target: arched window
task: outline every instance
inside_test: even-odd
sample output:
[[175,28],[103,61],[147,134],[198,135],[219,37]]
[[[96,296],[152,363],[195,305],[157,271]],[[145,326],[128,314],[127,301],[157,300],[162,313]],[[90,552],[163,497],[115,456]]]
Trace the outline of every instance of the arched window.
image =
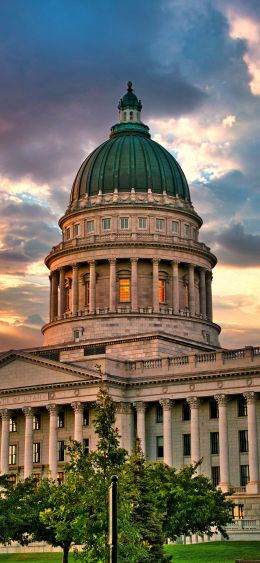
[[166,280],[164,279],[159,279],[158,291],[159,297],[159,303],[165,303],[166,301]]
[[126,111],[124,111],[123,116],[123,120],[126,121],[127,117]]
[[133,115],[134,115],[132,110],[131,112],[130,110],[130,121],[133,121]]
[[120,278],[119,281],[119,299],[120,303],[123,302],[130,302],[130,278]]

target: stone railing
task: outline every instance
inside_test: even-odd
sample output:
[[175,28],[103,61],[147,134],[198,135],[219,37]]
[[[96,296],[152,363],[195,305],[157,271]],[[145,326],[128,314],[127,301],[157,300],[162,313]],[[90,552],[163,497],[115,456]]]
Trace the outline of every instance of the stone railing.
[[128,233],[111,233],[99,235],[90,234],[86,236],[76,238],[66,241],[62,241],[57,245],[52,247],[50,255],[57,252],[87,245],[100,244],[106,242],[123,242],[127,241],[152,243],[157,242],[160,244],[180,244],[183,246],[201,249],[207,252],[211,250],[204,243],[191,239],[187,239],[174,235],[168,235],[157,233],[137,233],[132,232]]
[[255,362],[259,363],[260,359],[259,348],[247,347],[243,349],[225,351],[221,350],[219,351],[196,354],[183,355],[174,357],[157,358],[153,358],[146,360],[138,360],[127,362],[128,371],[133,376],[156,375],[161,377],[163,374],[168,375],[187,372],[202,373],[211,369],[223,369],[227,367],[232,367],[233,363],[237,367],[242,367]]
[[[138,310],[132,311],[130,304],[129,306],[123,306],[117,307],[115,311],[111,312],[108,307],[101,308],[97,306],[94,312],[90,312],[88,306],[74,314],[69,310],[64,313],[63,317],[55,317],[54,321],[76,317],[99,315],[113,315],[114,313],[119,314],[142,314],[150,315],[155,314],[152,306],[144,307],[138,307]],[[174,316],[179,316],[188,318],[191,317],[189,310],[180,310],[179,313],[175,313],[172,307],[162,306],[164,307],[160,307],[159,313],[163,315]],[[201,314],[195,313],[194,319],[207,321],[209,320],[207,317],[203,319],[203,317]],[[156,311],[156,315],[158,314]]]
[[236,530],[260,530],[260,521],[257,519],[238,519],[226,525],[226,531],[231,530],[229,531]]

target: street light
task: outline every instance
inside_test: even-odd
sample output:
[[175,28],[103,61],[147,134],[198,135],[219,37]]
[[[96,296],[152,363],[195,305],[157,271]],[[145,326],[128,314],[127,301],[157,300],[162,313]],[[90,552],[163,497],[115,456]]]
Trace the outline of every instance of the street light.
[[111,478],[111,484],[109,488],[109,542],[110,552],[109,563],[117,563],[117,492],[118,478],[115,474]]

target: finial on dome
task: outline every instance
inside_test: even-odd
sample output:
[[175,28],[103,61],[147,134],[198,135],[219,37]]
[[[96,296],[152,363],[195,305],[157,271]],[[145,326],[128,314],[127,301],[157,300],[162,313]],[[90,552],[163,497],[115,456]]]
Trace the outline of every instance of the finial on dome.
[[127,84],[128,88],[128,92],[132,92],[132,82],[130,81],[129,80]]

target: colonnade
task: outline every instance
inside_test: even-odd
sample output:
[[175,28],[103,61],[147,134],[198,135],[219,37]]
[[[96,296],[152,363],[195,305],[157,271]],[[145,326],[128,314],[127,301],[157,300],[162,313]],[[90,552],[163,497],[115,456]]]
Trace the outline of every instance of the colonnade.
[[[212,320],[212,272],[202,267],[197,267],[193,264],[182,263],[187,266],[188,282],[188,307],[190,316],[194,317],[196,313],[195,308],[195,268],[199,273],[199,293],[200,309],[199,313],[203,319]],[[65,277],[66,267],[62,267],[51,272],[50,277],[50,322],[63,317],[66,310],[66,279]],[[172,308],[173,314],[178,315],[180,311],[179,276],[180,263],[177,261],[171,261],[171,274],[173,291],[171,301],[168,306]],[[109,260],[109,288],[108,309],[110,313],[115,313],[117,309],[116,280],[116,267],[117,259],[113,258]],[[154,313],[160,313],[159,293],[158,288],[160,275],[159,270],[160,260],[155,257],[152,261],[152,302],[150,305]],[[72,299],[71,312],[74,317],[79,313],[79,267],[87,264],[85,263],[76,263],[69,267],[72,269]],[[96,260],[91,260],[86,263],[89,264],[89,299],[88,310],[89,314],[95,314],[96,310]],[[131,258],[131,312],[138,312],[138,258]]]
[[[146,409],[149,403],[139,400],[132,404],[128,402],[117,402],[117,424],[121,438],[121,445],[130,451],[133,447],[134,435],[133,406],[136,411],[136,436],[140,439],[140,444],[145,456],[147,452],[146,419]],[[228,491],[230,487],[230,481],[229,436],[227,409],[229,395],[219,394],[214,397],[218,404],[219,416],[218,421],[219,429],[219,450],[220,484],[222,490]],[[258,448],[256,417],[256,402],[257,396],[255,392],[249,391],[244,393],[247,404],[248,414],[247,418],[248,432],[248,459],[250,479],[248,490],[255,492],[259,483]],[[174,408],[174,400],[167,398],[163,398],[159,401],[163,409],[163,433],[164,461],[169,465],[175,465],[173,443],[172,409]],[[192,396],[186,399],[190,407],[191,463],[198,462],[202,455],[200,444],[200,410],[201,398]],[[49,470],[52,477],[56,478],[58,466],[57,461],[57,441],[58,437],[57,418],[59,410],[63,405],[50,404],[46,406],[49,413],[49,429],[48,456]],[[22,410],[25,417],[24,452],[24,477],[31,475],[33,470],[33,416],[35,411],[32,407],[26,406]],[[9,422],[11,411],[3,408],[0,413],[2,419],[1,442],[1,474],[8,473],[9,469]],[[83,442],[83,412],[87,404],[76,401],[71,403],[74,413],[74,439],[79,442]]]

